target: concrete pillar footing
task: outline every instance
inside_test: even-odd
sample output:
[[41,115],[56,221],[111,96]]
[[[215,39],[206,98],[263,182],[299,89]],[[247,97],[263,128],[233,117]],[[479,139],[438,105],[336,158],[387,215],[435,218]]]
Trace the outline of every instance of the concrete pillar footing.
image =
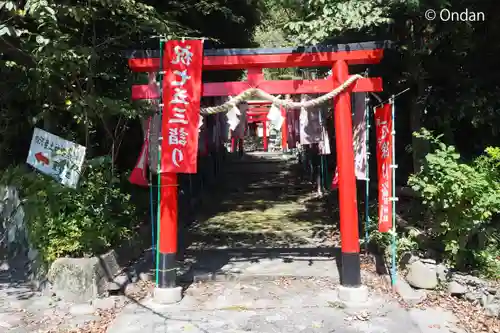
[[182,287],[165,288],[161,288],[155,287],[153,293],[153,302],[159,304],[172,304],[180,302],[182,299]]
[[363,307],[367,305],[369,299],[369,295],[368,288],[363,285],[357,287],[353,287],[339,286],[337,290],[338,290],[338,298],[341,304],[347,307]]

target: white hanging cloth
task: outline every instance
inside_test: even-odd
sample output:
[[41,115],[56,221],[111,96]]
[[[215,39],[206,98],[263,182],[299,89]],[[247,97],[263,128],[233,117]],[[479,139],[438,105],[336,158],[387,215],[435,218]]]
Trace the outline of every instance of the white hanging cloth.
[[353,145],[355,157],[355,174],[357,179],[362,180],[366,180],[367,157],[366,150],[366,130],[367,132],[366,114],[367,110],[366,105],[366,93],[352,93],[353,121]]
[[[299,120],[300,132],[300,145],[307,145],[321,142],[322,136],[322,131],[320,121],[320,109],[316,107],[317,108],[301,108]],[[302,95],[301,102],[304,102],[311,99],[308,95]]]
[[[148,162],[150,171],[155,174],[157,173],[158,163],[158,149],[160,142],[159,138],[161,135],[161,122],[159,114],[155,113],[152,117],[149,132],[148,158]],[[147,120],[146,123],[147,125]]]
[[[228,122],[227,121],[227,114],[219,113],[217,118],[218,120],[220,130],[220,134],[219,140],[220,138],[220,143],[226,143],[229,141],[230,135],[230,126]],[[231,97],[216,97],[215,100],[215,105],[219,105],[223,104],[228,101]]]
[[331,154],[331,150],[328,131],[327,130],[327,119],[328,107],[325,108],[320,111],[321,139],[318,146],[319,146],[319,154],[322,155],[329,155]]
[[[232,138],[240,139],[244,138],[246,126],[247,126],[247,122],[246,115],[249,107],[247,102],[243,102],[236,107],[229,111],[233,113],[232,114],[231,116],[234,120],[234,115],[236,115],[238,122],[237,120],[236,126],[230,128],[232,131]],[[228,115],[228,124],[230,120]],[[230,126],[232,125],[231,123]]]
[[267,115],[267,119],[269,120],[270,127],[278,131],[280,131],[285,118],[282,116],[281,109],[273,103]]
[[240,122],[239,116],[241,115],[241,111],[239,109],[235,104],[227,113],[226,115],[227,119],[227,123],[229,124],[229,129],[233,131],[237,128]]

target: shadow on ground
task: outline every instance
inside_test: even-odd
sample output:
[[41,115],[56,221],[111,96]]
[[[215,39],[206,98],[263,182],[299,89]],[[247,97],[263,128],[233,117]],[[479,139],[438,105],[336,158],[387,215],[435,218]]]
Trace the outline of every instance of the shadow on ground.
[[246,276],[252,278],[256,276],[272,278],[277,278],[281,276],[309,276],[308,274],[298,271],[294,271],[294,267],[290,267],[291,271],[276,271],[277,266],[283,263],[290,264],[295,263],[301,267],[305,265],[310,266],[316,266],[316,271],[321,271],[325,261],[335,261],[338,272],[341,269],[340,248],[324,248],[319,247],[315,248],[262,248],[246,249],[238,248],[199,250],[187,250],[185,254],[185,261],[189,261],[193,263],[180,279],[183,285],[187,287],[190,283],[198,281],[224,279],[229,275],[229,278],[245,278],[245,269],[257,268],[260,263],[271,265],[271,269],[260,269],[260,271],[255,271],[257,275]]
[[298,165],[292,161],[280,160],[276,157],[265,159],[246,154],[241,160],[230,159],[222,174],[215,191],[206,196],[203,206],[195,221],[190,227],[186,236],[191,241],[186,243],[186,248],[201,237],[204,245],[209,246],[210,239],[216,240],[220,239],[227,243],[223,244],[217,242],[217,246],[235,246],[247,236],[248,240],[247,245],[262,245],[264,241],[272,245],[272,238],[284,239],[289,242],[294,238],[302,238],[296,234],[300,229],[310,232],[311,228],[319,225],[328,226],[335,226],[337,219],[336,204],[326,198],[315,200],[311,197],[313,186],[299,181],[297,175],[299,174]]
[[184,233],[184,248],[180,250],[181,264],[184,268],[183,282],[191,282],[196,279],[197,272],[204,275],[224,274],[223,268],[229,264],[248,262],[254,263],[264,260],[281,260],[285,262],[307,261],[311,265],[326,260],[336,260],[339,267],[338,210],[336,193],[321,197],[314,196],[315,186],[302,180],[300,176],[300,166],[295,159],[278,154],[257,154],[245,154],[242,158],[230,156],[214,190],[205,197],[200,212]]

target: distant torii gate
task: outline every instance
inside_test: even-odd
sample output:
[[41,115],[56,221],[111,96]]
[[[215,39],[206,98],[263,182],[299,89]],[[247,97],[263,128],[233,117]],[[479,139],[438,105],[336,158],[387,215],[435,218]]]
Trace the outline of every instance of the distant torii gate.
[[[246,114],[248,123],[262,123],[263,127],[263,150],[268,152],[268,138],[267,127],[268,121],[267,117],[269,112],[272,105],[272,102],[264,100],[252,100],[247,102],[249,106],[249,108]],[[281,140],[282,150],[284,153],[287,149],[287,131],[286,114],[286,110],[282,107],[280,107],[281,114],[284,119],[283,123],[281,127]],[[232,144],[233,147],[233,141]]]
[[[203,61],[203,70],[225,70],[248,69],[247,82],[203,83],[203,96],[234,96],[252,87],[259,88],[270,94],[311,94],[328,93],[349,79],[349,65],[368,64],[378,64],[383,57],[384,49],[390,42],[366,42],[359,43],[293,48],[255,49],[230,49],[204,50]],[[339,195],[341,246],[341,284],[344,290],[361,290],[360,253],[354,160],[351,103],[351,92],[378,92],[383,90],[381,78],[363,78],[357,80],[353,85],[336,96],[334,100],[334,122],[336,137]],[[175,258],[177,249],[177,211],[162,214],[160,225],[160,259],[159,282],[157,288],[160,292],[171,293],[176,286]],[[312,67],[331,67],[333,72],[330,78],[314,80],[277,80],[269,81],[264,79],[263,68]],[[136,72],[157,72],[160,67],[160,51],[133,51],[128,56],[130,69]],[[162,179],[171,186],[162,187],[161,201],[177,207],[177,175],[168,173],[162,175]],[[147,85],[133,85],[132,90],[132,99],[150,99],[159,97],[157,93],[151,91]],[[171,253],[161,253],[163,248],[169,248]]]

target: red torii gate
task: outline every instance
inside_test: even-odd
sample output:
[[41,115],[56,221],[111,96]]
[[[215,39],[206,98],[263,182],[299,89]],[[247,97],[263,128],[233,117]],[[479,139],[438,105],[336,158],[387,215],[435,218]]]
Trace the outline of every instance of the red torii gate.
[[[270,101],[263,101],[253,100],[247,102],[249,106],[247,113],[247,119],[248,123],[262,123],[263,127],[263,147],[264,151],[268,151],[267,117],[270,109],[271,103]],[[284,151],[286,143],[282,141],[282,145]],[[284,121],[282,128],[286,128],[286,124]],[[282,115],[285,116],[283,110],[282,111]]]
[[[383,58],[384,50],[391,42],[384,41],[295,48],[253,49],[232,49],[204,50],[203,70],[215,70],[248,69],[247,82],[203,83],[203,96],[234,96],[250,88],[259,88],[270,94],[309,94],[328,93],[349,79],[349,65],[376,64]],[[361,78],[334,99],[334,117],[339,185],[340,226],[341,240],[341,286],[346,287],[357,288],[361,287],[359,234],[353,144],[351,101],[351,92],[378,92],[383,90],[381,78]],[[169,243],[162,248],[172,249],[173,253],[161,253],[158,288],[166,290],[176,287],[175,258],[177,247],[177,210],[162,215],[160,223],[160,253],[163,244]],[[280,80],[268,81],[264,79],[263,68],[310,67],[332,67],[331,78],[314,80]],[[159,70],[160,52],[156,51],[134,51],[129,54],[129,67],[136,72],[155,72]],[[148,85],[133,85],[132,90],[132,99],[150,99],[159,97],[157,93],[152,91]],[[173,186],[164,186],[161,192],[161,201],[177,207],[177,188]],[[177,181],[174,173],[175,179],[166,179],[164,183],[171,184]],[[172,177],[172,174],[164,174],[166,178]]]

